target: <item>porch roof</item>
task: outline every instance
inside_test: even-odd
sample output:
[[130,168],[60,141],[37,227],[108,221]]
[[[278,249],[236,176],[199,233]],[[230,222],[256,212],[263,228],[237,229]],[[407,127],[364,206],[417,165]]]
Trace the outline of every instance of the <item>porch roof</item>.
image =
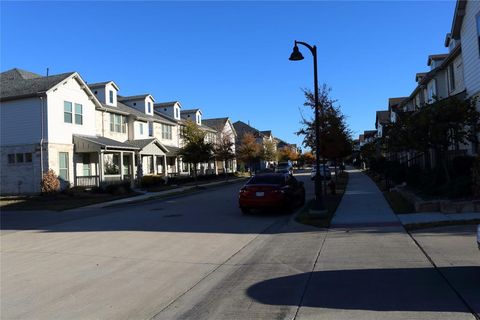
[[172,157],[176,157],[178,154],[180,150],[180,148],[172,146],[165,146],[168,148],[168,152],[166,154],[167,156]]
[[99,136],[74,135],[73,138],[76,152],[97,152],[101,150],[106,150],[110,151],[115,150],[121,150],[136,151],[141,148],[134,146],[130,144],[124,143],[111,139]]
[[125,142],[135,147],[139,148],[140,152],[140,154],[144,154],[163,155],[167,154],[169,150],[155,138],[148,138],[150,139],[128,140]]

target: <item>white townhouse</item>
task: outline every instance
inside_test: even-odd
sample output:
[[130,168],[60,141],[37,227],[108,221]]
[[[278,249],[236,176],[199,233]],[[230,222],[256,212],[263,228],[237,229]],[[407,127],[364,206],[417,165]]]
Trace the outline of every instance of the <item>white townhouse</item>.
[[[198,127],[206,133],[205,140],[212,143],[216,143],[217,130],[205,125],[202,120],[203,115],[201,109],[194,109],[182,110],[182,104],[178,101],[172,101],[170,102],[156,103],[154,106],[155,110],[155,114],[171,121],[175,123],[175,127],[170,128],[168,134],[173,137],[172,142],[176,143],[176,146],[172,148],[170,144],[167,144],[167,148],[171,151],[171,156],[175,158],[178,165],[178,170],[176,174],[191,174],[193,171],[191,164],[183,162],[183,158],[177,154],[184,145],[184,140],[182,135],[184,127],[187,121],[191,121],[198,125]],[[212,154],[212,160],[207,163],[202,163],[197,165],[197,174],[218,174],[218,169]]]
[[[0,193],[30,193],[39,192],[42,173],[52,168],[58,175],[62,181],[74,182],[76,172],[84,172],[94,176],[101,168],[91,166],[83,167],[83,158],[75,153],[75,148],[73,142],[73,135],[95,135],[96,129],[96,109],[103,109],[102,105],[77,72],[72,72],[49,76],[44,76],[18,69],[13,69],[0,74],[0,123],[1,171],[0,175],[1,185]],[[105,143],[112,147],[117,143],[107,139]],[[123,150],[132,154],[136,149],[131,147]]]
[[[446,45],[452,53],[452,47],[461,46],[461,55],[463,70],[463,81],[465,89],[466,98],[476,97],[477,101],[477,109],[480,110],[480,1],[470,0],[457,0],[451,31],[447,38]],[[477,144],[472,144],[470,152],[478,154],[479,150],[478,141]],[[480,141],[480,132],[477,135]]]
[[[203,124],[208,127],[216,130],[216,134],[215,143],[222,143],[222,141],[229,141],[232,145],[232,151],[234,155],[236,151],[235,146],[235,142],[237,138],[236,132],[232,122],[227,116],[223,118],[218,118],[204,119]],[[235,158],[226,161],[222,160],[216,160],[215,166],[218,173],[228,173],[235,172],[237,167],[237,162]]]
[[384,128],[390,123],[391,123],[390,118],[391,120],[390,113],[387,109],[382,111],[376,111],[376,116],[375,127],[377,131],[377,137],[381,138],[383,135]]

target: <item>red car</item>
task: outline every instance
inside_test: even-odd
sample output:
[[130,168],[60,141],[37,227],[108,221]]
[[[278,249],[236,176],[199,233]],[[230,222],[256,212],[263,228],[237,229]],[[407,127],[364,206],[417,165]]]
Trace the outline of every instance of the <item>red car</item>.
[[258,174],[251,178],[239,191],[239,206],[243,213],[248,213],[251,209],[270,208],[278,208],[291,210],[296,206],[305,204],[305,192],[304,183],[287,173],[269,173],[267,174]]

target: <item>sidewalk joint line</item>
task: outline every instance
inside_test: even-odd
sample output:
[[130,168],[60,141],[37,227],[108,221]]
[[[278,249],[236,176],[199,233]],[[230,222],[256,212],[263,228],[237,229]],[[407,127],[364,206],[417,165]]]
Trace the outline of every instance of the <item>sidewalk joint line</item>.
[[407,233],[416,245],[424,255],[430,263],[438,273],[444,280],[450,288],[464,305],[467,309],[474,317],[476,320],[480,320],[480,316],[476,312],[469,304],[460,293],[453,285],[449,280],[441,271],[433,260],[430,256],[413,236],[410,232],[410,231],[405,228],[404,228]]
[[314,273],[314,271],[322,251],[327,238],[329,233],[329,229],[327,229],[321,245],[316,257],[315,261],[310,272],[305,286],[300,300],[294,316],[292,320],[295,320],[297,317],[303,302],[305,296]]

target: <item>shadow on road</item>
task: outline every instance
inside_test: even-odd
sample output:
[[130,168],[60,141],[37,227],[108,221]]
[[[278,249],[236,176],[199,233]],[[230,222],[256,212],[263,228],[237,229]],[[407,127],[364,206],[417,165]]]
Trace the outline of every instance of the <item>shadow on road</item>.
[[[398,269],[372,269],[321,271],[313,272],[302,306],[307,307],[352,310],[391,311],[408,311],[457,312],[469,312],[462,302],[457,298],[455,294],[441,278],[440,274],[433,268],[400,268]],[[299,282],[304,282],[310,273],[302,273],[296,275],[276,278],[260,282],[248,288],[247,293],[250,297],[263,304],[276,305],[298,305],[298,299],[290,294]],[[470,293],[471,302],[480,301],[480,291],[478,287],[480,280],[480,267],[468,266],[452,267],[440,268],[441,272],[460,279]]]

